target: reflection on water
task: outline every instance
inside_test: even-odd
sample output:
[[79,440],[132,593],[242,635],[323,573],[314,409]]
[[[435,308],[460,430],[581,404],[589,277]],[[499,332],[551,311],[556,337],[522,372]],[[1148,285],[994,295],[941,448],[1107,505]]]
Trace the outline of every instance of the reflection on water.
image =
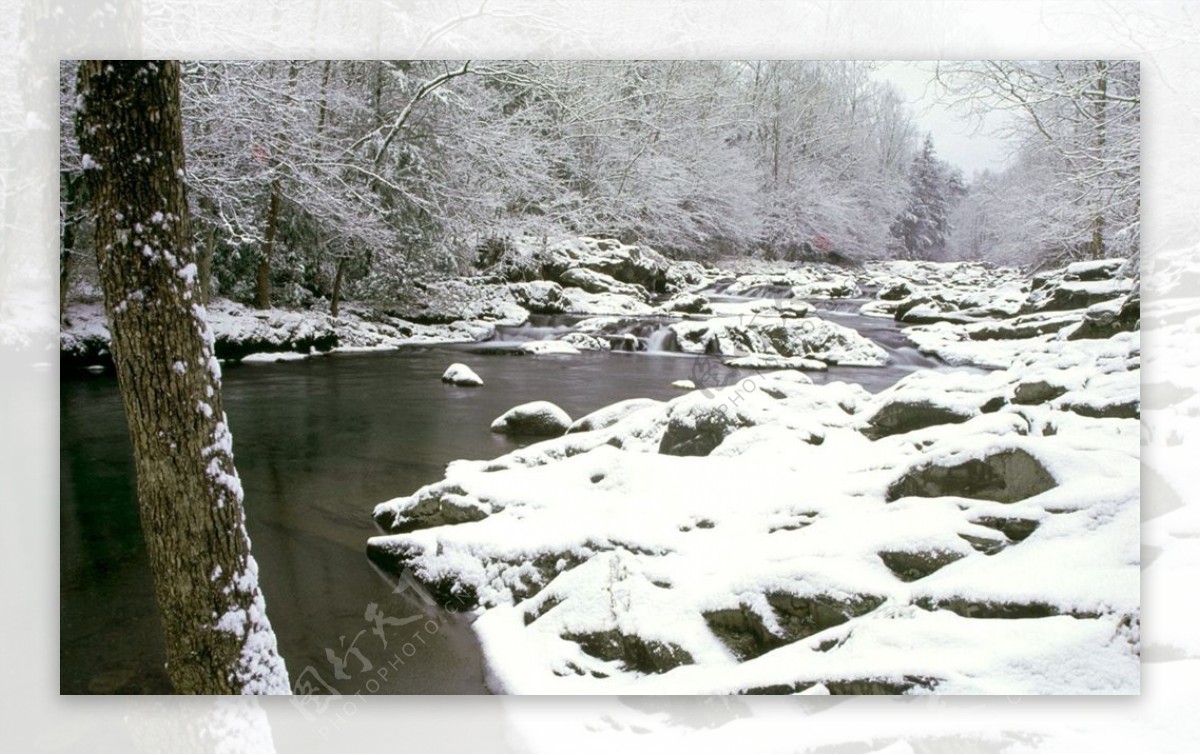
[[[457,458],[493,458],[520,444],[488,431],[490,421],[513,405],[534,400],[553,400],[574,418],[627,397],[669,399],[680,395],[669,383],[703,375],[709,384],[732,384],[749,374],[721,367],[717,359],[666,353],[588,353],[567,357],[512,356],[482,353],[472,346],[444,346],[383,353],[339,354],[286,364],[231,365],[226,368],[225,404],[234,437],[236,462],[246,490],[247,523],[272,620],[294,682],[309,667],[333,685],[333,669],[326,651],[343,659],[352,642],[374,669],[394,657],[371,632],[372,623],[364,618],[369,606],[388,617],[409,617],[424,612],[438,630],[396,671],[366,691],[399,693],[484,692],[482,660],[464,618],[433,612],[410,590],[398,592],[365,558],[365,540],[377,532],[369,516],[374,505],[440,479],[446,463]],[[63,693],[167,692],[163,645],[136,508],[132,462],[115,378],[106,375],[65,378],[61,386],[61,489],[60,688]],[[837,368],[811,375],[817,381],[850,380],[877,391],[932,360],[912,355],[891,321],[836,314],[837,320],[862,330],[894,354],[896,364],[886,368]],[[454,361],[467,361],[487,382],[480,390],[441,384],[440,374]],[[528,337],[546,338],[561,333],[561,323],[546,323]],[[362,678],[336,682],[342,694],[354,694]],[[365,665],[352,656],[344,673],[359,674]],[[396,640],[408,629],[394,627]]]

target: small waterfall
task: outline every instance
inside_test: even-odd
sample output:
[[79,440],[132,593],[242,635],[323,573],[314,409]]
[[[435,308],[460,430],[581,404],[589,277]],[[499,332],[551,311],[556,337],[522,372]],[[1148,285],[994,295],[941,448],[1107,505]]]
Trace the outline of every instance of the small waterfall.
[[646,342],[646,351],[651,352],[669,352],[678,351],[677,347],[675,333],[670,327],[664,326],[652,332]]

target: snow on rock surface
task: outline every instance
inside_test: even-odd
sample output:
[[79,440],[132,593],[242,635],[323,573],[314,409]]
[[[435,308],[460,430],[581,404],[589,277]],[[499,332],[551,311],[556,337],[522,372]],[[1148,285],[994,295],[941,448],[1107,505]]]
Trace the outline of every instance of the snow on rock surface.
[[441,377],[441,381],[447,383],[459,386],[474,387],[484,385],[484,381],[469,367],[461,363],[453,363],[445,372]]
[[670,325],[681,352],[697,354],[718,354],[730,356],[771,355],[803,358],[833,364],[852,366],[882,366],[888,363],[887,353],[878,345],[850,328],[817,318],[783,318],[759,314],[749,319],[742,317],[717,317],[702,321],[683,321]]
[[[689,391],[667,402],[630,398],[575,421],[544,401],[516,408],[497,421],[509,430],[525,416],[549,423],[555,436],[492,460],[452,462],[443,480],[376,507],[375,518],[388,534],[370,539],[369,556],[388,569],[408,568],[436,595],[471,605],[496,692],[601,694],[774,692],[779,693],[1136,694],[1139,687],[1139,546],[1140,334],[1072,340],[1064,330],[1022,330],[1020,321],[998,338],[976,338],[980,324],[943,322],[906,329],[919,347],[969,369],[915,372],[877,395],[842,381],[819,385],[788,367],[839,337],[835,330],[791,330],[809,319],[786,319],[762,312],[672,324],[683,351],[753,355],[738,365],[763,369],[726,388]],[[971,298],[992,279],[983,267],[893,263],[886,275],[911,267],[913,286],[957,287],[956,301],[1017,316],[1008,294]],[[599,318],[592,330],[617,322]]]
[[563,410],[553,403],[545,401],[534,401],[514,407],[492,422],[491,431],[519,436],[556,436],[566,433],[571,424],[571,419]]

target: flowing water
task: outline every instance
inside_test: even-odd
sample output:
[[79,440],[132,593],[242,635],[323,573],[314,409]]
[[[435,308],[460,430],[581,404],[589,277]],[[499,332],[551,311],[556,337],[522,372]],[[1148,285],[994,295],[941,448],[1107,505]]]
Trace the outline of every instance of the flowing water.
[[[247,524],[271,618],[293,680],[315,678],[342,693],[485,693],[481,654],[464,618],[426,606],[416,593],[377,571],[365,557],[365,539],[378,533],[369,515],[375,504],[441,479],[447,461],[491,458],[523,445],[488,431],[491,420],[518,403],[551,400],[575,417],[632,396],[667,399],[681,395],[669,385],[684,378],[706,385],[731,385],[751,373],[724,368],[718,358],[676,354],[664,319],[642,318],[622,326],[622,343],[630,351],[586,352],[577,356],[514,356],[504,352],[523,341],[560,337],[582,317],[539,317],[526,326],[498,329],[496,340],[480,344],[418,348],[379,353],[337,353],[300,362],[225,366],[224,397],[246,495]],[[165,656],[148,564],[138,521],[131,454],[115,379],[109,374],[64,376],[61,385],[61,482],[60,692],[170,692],[162,667]],[[876,392],[916,369],[938,366],[909,345],[891,321],[855,315],[858,302],[826,307],[819,315],[854,328],[887,348],[893,363],[885,368],[836,368],[811,374],[815,381],[852,380]],[[487,383],[481,390],[441,384],[441,373],[456,360],[470,364]],[[391,624],[381,639],[366,616],[373,604],[375,613],[396,620],[423,618],[403,628]],[[426,627],[420,643],[408,640],[412,627]],[[344,662],[340,680],[333,659]]]

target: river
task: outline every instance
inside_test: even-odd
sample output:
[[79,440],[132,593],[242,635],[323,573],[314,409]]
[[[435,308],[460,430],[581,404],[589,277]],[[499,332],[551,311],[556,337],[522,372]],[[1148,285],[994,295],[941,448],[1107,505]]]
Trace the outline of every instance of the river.
[[[517,403],[551,400],[575,418],[619,400],[635,397],[670,399],[681,394],[669,384],[687,378],[704,385],[731,384],[753,373],[725,369],[717,359],[661,351],[587,352],[577,356],[520,357],[504,354],[505,344],[555,336],[575,321],[570,318],[535,318],[528,327],[499,329],[497,341],[366,353],[338,353],[297,362],[225,366],[224,398],[246,496],[247,523],[271,619],[294,682],[307,668],[340,693],[485,693],[482,657],[464,617],[429,610],[412,590],[394,590],[395,581],[376,570],[365,557],[365,541],[378,532],[370,517],[373,505],[438,480],[450,460],[493,458],[524,444],[489,432],[490,421]],[[60,691],[65,694],[171,692],[163,667],[165,653],[136,506],[132,457],[114,375],[64,375],[61,383],[60,496]],[[907,343],[892,321],[851,314],[860,302],[829,303],[822,315],[858,330],[887,348],[893,363],[886,368],[837,368],[811,374],[815,381],[851,380],[877,392],[913,370],[938,366]],[[402,619],[424,613],[426,632],[397,665],[393,650],[384,653],[364,616],[371,603],[386,616]],[[441,384],[441,372],[456,360],[470,364],[487,383],[481,390]],[[635,328],[650,349],[662,347],[661,323],[651,321]],[[348,659],[343,681],[335,680],[329,654]],[[393,668],[383,679],[377,671],[390,660]]]

